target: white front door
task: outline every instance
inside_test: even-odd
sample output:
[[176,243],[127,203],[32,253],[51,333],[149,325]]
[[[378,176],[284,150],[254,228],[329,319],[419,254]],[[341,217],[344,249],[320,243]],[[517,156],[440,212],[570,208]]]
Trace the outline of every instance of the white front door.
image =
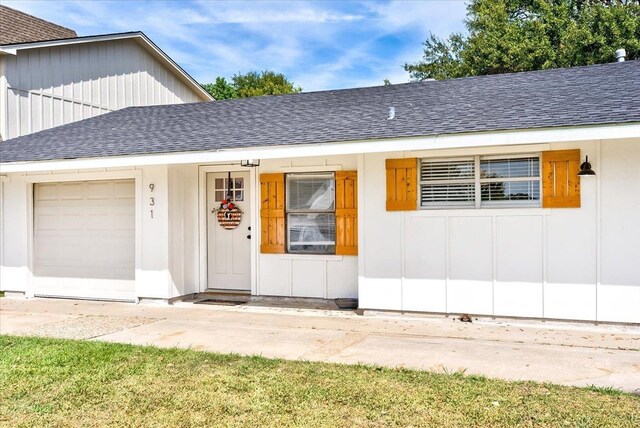
[[[253,239],[251,228],[251,196],[250,175],[249,171],[231,172],[231,182],[227,172],[221,173],[207,173],[206,197],[207,205],[207,253],[208,257],[207,266],[207,289],[220,289],[250,291],[251,287],[251,239]],[[221,201],[230,197],[232,201],[242,212],[242,218],[240,224],[234,229],[225,229],[219,223],[214,209],[220,208]]]

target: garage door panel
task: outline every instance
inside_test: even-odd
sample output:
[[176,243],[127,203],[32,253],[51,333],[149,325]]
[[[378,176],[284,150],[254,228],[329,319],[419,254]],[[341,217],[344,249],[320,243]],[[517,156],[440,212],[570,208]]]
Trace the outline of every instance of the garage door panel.
[[60,218],[53,213],[48,214],[42,213],[38,213],[35,217],[35,223],[34,228],[41,233],[45,231],[57,231],[59,228],[58,219]]
[[135,231],[135,214],[132,209],[125,212],[119,212],[114,215],[115,226],[115,230],[119,232],[131,232]]
[[58,190],[59,188],[58,184],[54,183],[55,184],[40,184],[36,187],[35,192],[35,201],[51,201],[53,200],[57,201],[59,198],[59,194]]
[[120,182],[114,183],[114,199],[128,199],[126,200],[134,199],[135,192],[134,181],[130,181],[128,182]]
[[72,214],[63,214],[59,217],[58,222],[58,227],[61,232],[66,231],[79,231],[83,230],[83,216],[79,213],[76,212]]
[[36,184],[34,190],[35,290],[37,295],[44,295],[91,298],[134,299],[135,257],[135,192],[133,180],[107,181]]
[[108,199],[113,199],[113,182],[99,182],[87,183],[87,199],[91,200]]
[[64,183],[60,185],[59,192],[59,201],[65,201],[81,200],[85,197],[82,183]]

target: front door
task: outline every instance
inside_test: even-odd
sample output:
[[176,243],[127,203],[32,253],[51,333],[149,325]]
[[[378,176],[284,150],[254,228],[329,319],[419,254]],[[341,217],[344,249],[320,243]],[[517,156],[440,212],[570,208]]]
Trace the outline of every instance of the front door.
[[[250,174],[248,170],[240,172],[231,172],[229,181],[229,173],[208,173],[206,182],[207,216],[208,279],[207,288],[212,289],[219,289],[245,291],[250,291],[251,287],[251,221],[251,197]],[[217,214],[214,210],[219,209],[222,201],[226,199],[230,201],[243,212],[239,225],[232,229],[225,229],[218,220]]]

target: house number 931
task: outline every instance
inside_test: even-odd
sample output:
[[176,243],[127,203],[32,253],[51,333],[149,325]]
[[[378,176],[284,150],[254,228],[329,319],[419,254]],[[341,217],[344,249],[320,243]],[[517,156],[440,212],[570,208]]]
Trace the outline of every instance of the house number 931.
[[[149,200],[149,206],[153,207],[155,204],[155,199],[154,197],[150,197]],[[149,186],[150,192],[153,193],[155,186],[153,183],[150,183]],[[153,209],[150,209],[150,214],[151,218],[154,218],[154,214]]]

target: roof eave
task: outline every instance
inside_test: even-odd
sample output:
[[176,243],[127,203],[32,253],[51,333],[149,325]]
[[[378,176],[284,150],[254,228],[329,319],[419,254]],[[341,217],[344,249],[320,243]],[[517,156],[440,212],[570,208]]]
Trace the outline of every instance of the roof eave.
[[0,163],[0,174],[78,169],[141,166],[150,165],[229,162],[238,162],[243,159],[274,159],[321,156],[405,151],[417,156],[422,152],[446,149],[459,149],[479,147],[499,147],[516,146],[529,147],[542,144],[604,140],[640,139],[640,122],[577,126],[479,132],[411,137],[376,139],[309,144],[251,147],[210,151],[202,151],[146,154],[76,159],[22,162]]

